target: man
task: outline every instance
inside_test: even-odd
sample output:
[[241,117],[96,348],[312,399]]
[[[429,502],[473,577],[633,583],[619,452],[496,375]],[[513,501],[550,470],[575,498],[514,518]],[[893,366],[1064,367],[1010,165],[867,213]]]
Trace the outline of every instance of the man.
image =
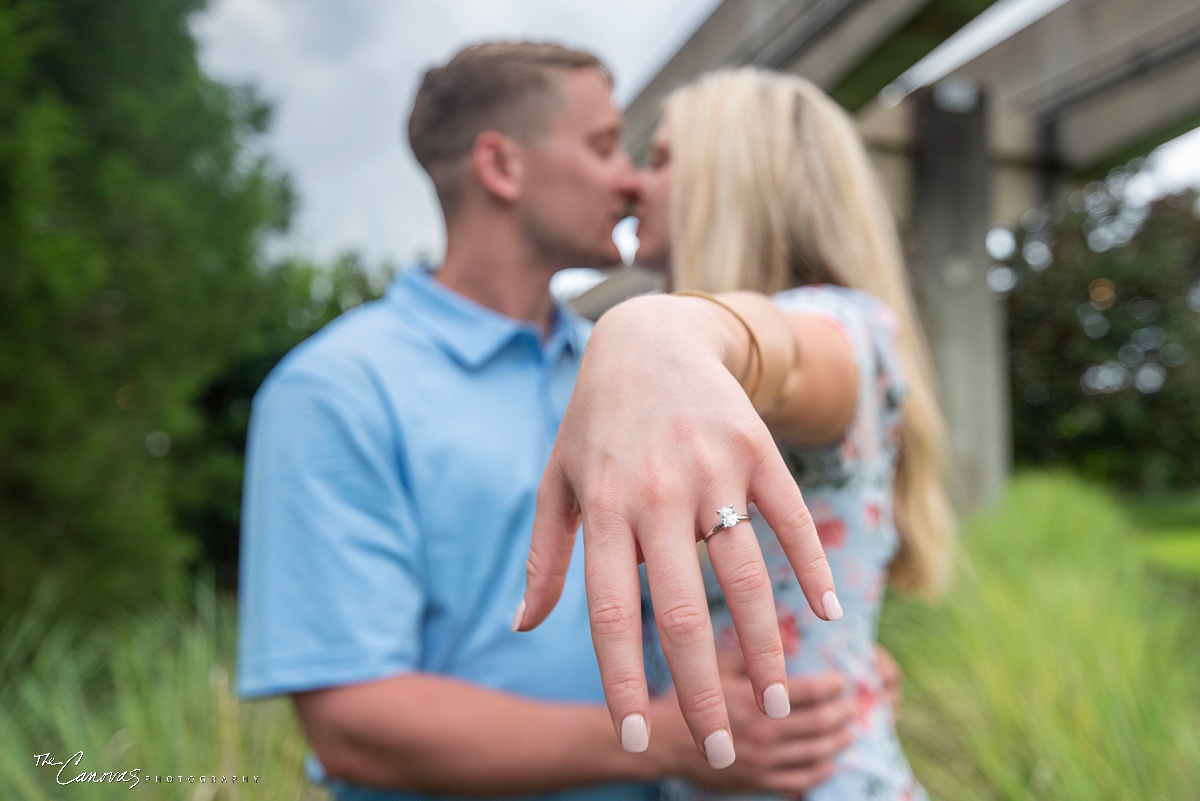
[[409,143],[434,183],[446,220],[446,257],[437,272],[410,271],[398,277],[385,298],[344,315],[285,357],[255,397],[247,456],[239,643],[239,691],[245,698],[290,693],[311,745],[309,775],[329,781],[338,800],[531,794],[558,799],[653,799],[656,780],[672,774],[717,787],[802,790],[829,775],[832,754],[847,741],[848,706],[838,676],[794,680],[790,689],[793,714],[781,721],[765,719],[736,663],[722,675],[732,724],[742,746],[735,766],[716,772],[700,758],[672,695],[656,697],[646,728],[613,733],[591,641],[580,546],[559,605],[535,632],[513,633],[511,615],[522,595],[537,489],[579,366],[587,330],[583,321],[552,300],[549,280],[561,268],[613,264],[619,259],[610,231],[637,199],[640,180],[621,144],[621,116],[611,103],[609,74],[594,56],[552,45],[491,43],[466,49],[424,77],[409,122]]

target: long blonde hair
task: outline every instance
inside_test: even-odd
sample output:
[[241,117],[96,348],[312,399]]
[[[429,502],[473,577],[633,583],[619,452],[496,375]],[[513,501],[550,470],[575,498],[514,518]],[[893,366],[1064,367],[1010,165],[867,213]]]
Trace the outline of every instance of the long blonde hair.
[[934,371],[910,293],[895,223],[852,118],[817,87],[801,77],[746,68],[712,73],[672,93],[665,103],[672,166],[669,208],[674,285],[714,292],[750,289],[768,294],[804,284],[826,283],[862,289],[884,300],[896,315],[900,331],[899,349],[910,390],[904,405],[894,511],[901,546],[891,567],[890,580],[898,590],[936,597],[946,584],[956,539],[954,515],[947,496],[943,463],[944,425],[934,391]]

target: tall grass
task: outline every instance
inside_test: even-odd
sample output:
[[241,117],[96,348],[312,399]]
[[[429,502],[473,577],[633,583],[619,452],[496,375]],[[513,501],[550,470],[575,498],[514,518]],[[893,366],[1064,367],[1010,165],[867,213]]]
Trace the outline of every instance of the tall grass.
[[[1146,571],[1137,539],[1116,500],[1065,476],[1018,477],[1001,505],[975,516],[964,535],[968,563],[954,592],[935,609],[916,602],[889,601],[882,625],[883,639],[907,670],[900,732],[916,771],[933,796],[948,801],[1051,799],[1070,801],[1144,800],[1197,801],[1200,790],[1200,591]],[[79,617],[49,624],[55,593],[50,585],[36,605],[0,627],[0,801],[175,799],[226,801],[324,799],[302,776],[303,739],[286,701],[237,703],[231,685],[235,635],[234,604],[201,582],[189,611],[160,610],[116,626],[87,626]],[[64,769],[64,780],[89,771],[140,770],[141,782],[57,786],[54,768],[34,766],[36,753],[64,760],[83,750],[81,765]],[[260,776],[258,783],[199,784],[198,776]],[[164,783],[167,776],[185,776],[185,784]]]
[[1200,799],[1200,620],[1191,604],[1197,597],[1183,586],[1158,583],[1147,570],[1125,514],[1110,496],[1062,475],[1035,475],[1015,479],[1001,504],[974,517],[964,535],[966,559],[962,578],[949,597],[934,610],[913,602],[889,602],[881,627],[881,637],[905,667],[907,678],[899,728],[915,770],[933,796],[951,801],[1037,799],[1100,801],[1107,799]]
[[[0,799],[30,801],[93,799],[187,799],[191,801],[323,800],[327,795],[313,788],[303,774],[304,739],[285,699],[240,704],[233,693],[232,672],[235,638],[235,607],[231,600],[220,599],[208,583],[200,582],[191,612],[163,609],[117,626],[90,627],[78,619],[60,620],[44,628],[45,612],[54,606],[51,586],[25,614],[8,622],[0,632]],[[65,783],[82,774],[139,770],[138,781],[57,784],[58,767],[35,766],[35,755],[48,753],[56,761],[68,761],[59,778]],[[81,749],[84,753],[77,766],[68,760]]]

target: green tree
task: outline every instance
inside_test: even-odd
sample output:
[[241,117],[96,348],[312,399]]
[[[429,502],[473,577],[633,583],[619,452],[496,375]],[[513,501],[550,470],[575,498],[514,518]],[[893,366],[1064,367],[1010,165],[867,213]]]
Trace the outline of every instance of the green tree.
[[1130,203],[1125,191],[1132,173],[1123,170],[1070,196],[1067,202],[1031,211],[1025,216],[1012,257],[993,270],[1014,270],[998,283],[1017,282],[1008,299],[1016,457],[1021,464],[1071,464],[1090,478],[1139,489],[1200,486],[1200,365],[1200,222],[1195,191],[1176,194],[1147,205]]
[[244,454],[252,397],[269,372],[284,355],[308,336],[347,310],[380,296],[395,272],[389,265],[369,267],[355,254],[347,253],[328,266],[297,259],[286,260],[262,277],[262,307],[255,332],[245,340],[244,347],[230,357],[223,369],[196,395],[194,407],[202,422],[187,438],[173,446],[171,459],[176,477],[171,486],[171,504],[179,524],[199,543],[198,564],[215,575],[219,588],[230,589],[236,587]]
[[267,271],[259,258],[264,238],[286,227],[292,198],[285,176],[262,153],[259,138],[269,121],[269,109],[250,88],[221,85],[201,73],[187,20],[204,5],[197,0],[0,0],[0,336],[0,615],[27,600],[39,582],[57,578],[65,589],[62,601],[92,609],[133,606],[147,598],[179,598],[196,545],[181,529],[174,507],[181,467],[171,454],[207,424],[194,400],[259,338],[279,299],[264,300],[286,270]]

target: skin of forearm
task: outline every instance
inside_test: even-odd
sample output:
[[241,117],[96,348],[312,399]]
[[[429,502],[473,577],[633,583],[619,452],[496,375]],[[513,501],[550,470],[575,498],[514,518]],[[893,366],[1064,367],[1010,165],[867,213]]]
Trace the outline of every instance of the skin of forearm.
[[[437,675],[413,673],[381,681],[296,696],[297,709],[315,751],[331,776],[353,784],[435,793],[489,795],[547,792],[600,783],[656,780],[673,772],[671,761],[684,751],[673,744],[651,740],[651,750],[637,755],[623,751],[606,707],[600,705],[539,702]],[[662,713],[660,701],[651,716]]]
[[857,374],[852,351],[846,338],[826,320],[806,315],[791,315],[779,308],[770,297],[759,293],[740,291],[723,293],[716,297],[740,315],[753,327],[762,363],[760,379],[754,387],[758,357],[746,327],[734,315],[705,299],[681,298],[716,308],[719,313],[715,319],[721,330],[721,339],[725,344],[721,357],[725,366],[753,396],[755,407],[772,433],[781,440],[816,446],[835,441],[850,421],[857,392]]

